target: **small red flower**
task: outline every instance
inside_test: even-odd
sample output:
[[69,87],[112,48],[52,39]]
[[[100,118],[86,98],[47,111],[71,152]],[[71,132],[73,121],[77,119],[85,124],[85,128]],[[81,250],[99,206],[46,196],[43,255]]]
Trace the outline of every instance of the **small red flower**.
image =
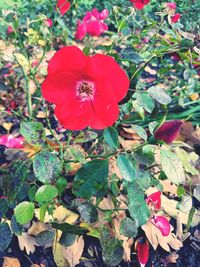
[[69,10],[71,5],[69,1],[67,0],[57,0],[57,10],[58,8],[62,16]]
[[13,28],[9,25],[7,29],[7,34],[10,34],[14,32]]
[[48,18],[45,20],[45,25],[50,28],[52,27],[53,23],[52,19]]
[[166,4],[168,8],[176,10],[176,3],[172,2],[169,2]]
[[109,14],[107,9],[102,10],[104,11],[98,12],[98,11],[95,7],[92,11],[88,11],[84,17],[82,21],[78,21],[77,24],[77,28],[76,32],[75,37],[77,40],[81,40],[86,36],[84,35],[88,34],[92,36],[98,36],[108,30],[108,27],[106,23],[104,23],[104,20],[108,17],[108,13]]
[[180,19],[181,15],[179,13],[175,13],[177,14],[174,14],[171,18],[172,23],[177,23]]
[[4,135],[0,136],[0,145],[3,145],[9,148],[23,148],[24,146],[23,147],[24,138],[22,136],[18,137],[14,137],[14,136],[10,134],[11,135]]
[[85,56],[79,48],[74,46],[69,46],[61,49],[57,52],[49,62],[48,71],[48,75],[42,85],[42,93],[45,99],[48,101],[56,104],[55,114],[62,126],[70,130],[80,130],[89,126],[95,129],[103,129],[111,125],[117,120],[119,113],[118,103],[124,98],[127,93],[129,86],[129,80],[126,74],[112,57],[100,54],[97,54],[93,56]]
[[146,5],[151,1],[149,0],[129,0],[135,5],[133,6],[137,9],[143,9],[145,5]]
[[138,253],[138,259],[140,263],[141,267],[144,267],[146,264],[148,260],[149,256],[149,248],[148,241],[146,240],[143,239],[145,238],[141,238],[136,241],[136,249]]
[[158,210],[160,209],[161,205],[161,192],[159,191],[154,193],[153,193],[146,198],[146,200],[145,200],[148,205],[152,205]]
[[154,215],[154,216],[151,220],[150,218],[151,223],[155,225],[161,232],[163,236],[168,236],[170,232],[170,225],[168,220],[163,216],[158,216]]
[[175,140],[179,133],[182,123],[182,121],[178,120],[172,120],[174,121],[169,121],[162,124],[160,128],[159,128],[155,131],[154,136],[157,140],[161,140],[169,144],[173,142]]

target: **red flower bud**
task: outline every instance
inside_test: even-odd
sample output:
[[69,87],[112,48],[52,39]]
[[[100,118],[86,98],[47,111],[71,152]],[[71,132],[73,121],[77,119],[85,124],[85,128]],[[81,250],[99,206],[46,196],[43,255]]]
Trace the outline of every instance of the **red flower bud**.
[[67,0],[57,0],[57,10],[58,8],[62,16],[69,10],[71,5],[69,1]]
[[175,13],[177,14],[174,14],[171,18],[172,23],[174,23],[178,22],[181,16],[179,13]]
[[145,5],[146,5],[151,1],[149,0],[129,0],[135,5],[133,6],[137,9],[143,9]]
[[144,238],[141,238],[136,241],[136,249],[138,253],[138,259],[141,265],[141,267],[144,267],[148,260],[149,256],[149,248],[148,241],[143,239]]
[[182,121],[178,120],[172,120],[174,121],[169,121],[162,124],[160,128],[159,128],[155,131],[154,136],[157,140],[161,140],[169,144],[173,142],[176,138],[179,133],[182,123]]
[[146,198],[146,200],[145,200],[148,205],[149,205],[153,204],[155,208],[159,210],[161,206],[161,192],[159,191],[154,193],[153,193]]

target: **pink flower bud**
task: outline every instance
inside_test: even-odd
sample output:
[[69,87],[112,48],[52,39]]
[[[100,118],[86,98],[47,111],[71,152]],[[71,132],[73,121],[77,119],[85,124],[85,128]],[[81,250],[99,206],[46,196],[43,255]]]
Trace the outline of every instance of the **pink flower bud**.
[[10,33],[14,32],[13,28],[9,25],[7,29],[7,34],[12,34]]
[[172,2],[168,2],[170,3],[167,3],[167,6],[168,8],[176,10],[176,3]]
[[178,120],[172,120],[174,121],[169,121],[162,124],[160,128],[157,129],[154,134],[155,139],[164,141],[165,142],[169,144],[173,142],[175,140],[179,133],[180,129],[182,125],[182,121]]
[[150,218],[151,223],[157,227],[161,232],[163,236],[168,236],[170,232],[170,225],[168,220],[163,216],[157,216],[155,215],[151,220]]
[[53,23],[53,21],[49,18],[48,17],[45,21],[45,25],[50,28],[52,27]]
[[158,191],[154,193],[153,193],[146,198],[146,200],[145,200],[148,205],[151,205],[152,204],[155,208],[159,210],[161,206],[161,193],[162,192]]

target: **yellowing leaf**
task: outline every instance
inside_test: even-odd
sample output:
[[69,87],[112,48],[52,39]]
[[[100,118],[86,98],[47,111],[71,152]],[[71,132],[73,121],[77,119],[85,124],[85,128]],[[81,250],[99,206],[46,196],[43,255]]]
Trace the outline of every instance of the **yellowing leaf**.
[[60,207],[57,207],[53,214],[53,217],[60,222],[65,222],[71,224],[72,224],[78,219],[79,215],[67,209],[63,206],[58,206]]
[[1,267],[21,267],[21,265],[18,259],[16,258],[4,257],[4,259],[3,266]]
[[26,233],[22,233],[22,235],[21,236],[17,236],[19,244],[20,249],[23,251],[25,249],[26,252],[29,256],[29,254],[34,252],[35,251],[35,247],[36,243],[35,237],[30,236]]
[[20,66],[24,67],[22,68],[25,69],[27,71],[29,68],[29,63],[25,56],[19,53],[15,53],[14,55],[16,59]]
[[64,258],[63,253],[63,246],[57,241],[60,239],[62,232],[60,231],[56,231],[56,234],[54,239],[53,248],[54,261],[55,261],[57,266],[62,267],[70,267],[68,261]]

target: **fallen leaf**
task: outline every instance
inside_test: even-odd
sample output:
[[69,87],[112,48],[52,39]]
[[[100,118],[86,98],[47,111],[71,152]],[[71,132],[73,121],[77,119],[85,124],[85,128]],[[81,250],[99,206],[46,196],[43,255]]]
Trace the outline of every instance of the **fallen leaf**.
[[181,241],[177,239],[177,237],[171,231],[168,236],[163,236],[160,230],[150,222],[149,221],[144,225],[142,227],[149,241],[155,250],[157,249],[158,245],[159,245],[165,250],[169,252],[170,252],[170,247],[174,249],[175,250],[179,250],[183,245]]
[[41,265],[36,264],[32,264],[31,267],[47,267],[43,264],[39,264]]
[[77,238],[73,245],[69,247],[65,248],[63,246],[63,255],[65,259],[69,262],[70,267],[73,267],[79,264],[81,256],[83,252],[84,246],[84,240],[82,236],[81,237],[77,237]]
[[27,233],[23,232],[21,236],[17,236],[20,249],[23,251],[25,248],[26,253],[29,255],[30,253],[34,253],[35,252],[35,248],[36,242],[35,237],[31,236],[30,237]]
[[31,235],[36,236],[41,232],[47,230],[48,230],[49,226],[48,228],[48,225],[42,222],[38,221],[36,223],[34,220],[31,226],[28,230],[28,234]]
[[167,262],[167,264],[172,263],[177,263],[177,258],[178,260],[179,256],[176,252],[174,252],[170,253],[166,258]]
[[64,258],[63,253],[63,246],[57,241],[60,239],[62,232],[60,231],[56,231],[56,233],[53,244],[53,251],[54,261],[55,261],[57,266],[62,267],[70,267],[68,261]]
[[3,266],[1,267],[21,267],[21,265],[18,259],[16,258],[4,257],[4,259]]

